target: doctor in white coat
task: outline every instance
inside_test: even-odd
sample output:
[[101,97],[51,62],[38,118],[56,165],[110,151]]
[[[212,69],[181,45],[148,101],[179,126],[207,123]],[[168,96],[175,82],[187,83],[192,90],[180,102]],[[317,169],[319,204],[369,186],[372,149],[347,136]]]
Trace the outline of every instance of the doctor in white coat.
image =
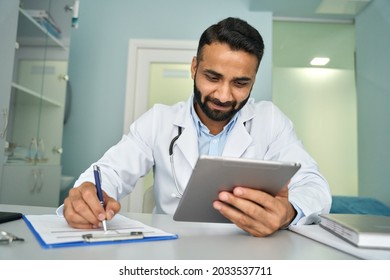
[[[130,132],[122,138],[120,142],[109,149],[103,156],[80,176],[64,202],[64,216],[70,225],[77,228],[95,228],[101,226],[103,220],[112,218],[120,209],[119,200],[132,191],[138,179],[154,169],[154,187],[156,202],[155,213],[173,214],[200,154],[206,154],[255,159],[300,162],[302,167],[280,193],[274,197],[264,192],[240,186],[236,187],[233,192],[220,192],[218,201],[213,202],[213,207],[239,227],[255,236],[266,236],[291,224],[316,222],[316,218],[319,213],[328,213],[331,205],[331,196],[328,184],[320,173],[314,160],[305,150],[295,133],[291,122],[275,105],[267,101],[256,103],[249,97],[264,50],[263,41],[258,31],[242,20],[235,18],[228,18],[206,29],[200,38],[197,55],[192,61],[191,71],[194,82],[194,93],[187,102],[181,102],[172,106],[156,105],[137,120],[130,127]],[[106,209],[102,207],[96,195],[92,166],[98,164],[102,173],[102,186]],[[170,155],[174,159],[171,166]]]

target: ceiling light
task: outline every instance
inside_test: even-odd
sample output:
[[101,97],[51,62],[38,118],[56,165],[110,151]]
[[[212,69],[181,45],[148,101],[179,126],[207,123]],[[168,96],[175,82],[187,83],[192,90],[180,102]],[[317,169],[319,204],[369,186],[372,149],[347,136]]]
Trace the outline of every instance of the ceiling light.
[[325,66],[330,60],[329,58],[325,57],[316,57],[312,59],[310,63],[313,66]]

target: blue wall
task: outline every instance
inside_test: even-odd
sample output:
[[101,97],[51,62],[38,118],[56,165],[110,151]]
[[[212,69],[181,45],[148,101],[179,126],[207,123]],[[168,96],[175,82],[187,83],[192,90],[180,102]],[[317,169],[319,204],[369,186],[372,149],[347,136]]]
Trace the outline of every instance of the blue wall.
[[123,131],[123,121],[126,80],[128,45],[129,39],[149,39],[198,40],[203,30],[212,24],[228,16],[235,16],[245,19],[262,33],[266,46],[266,53],[260,69],[260,79],[253,90],[253,96],[257,99],[271,99],[272,18],[272,13],[249,12],[249,1],[223,0],[201,0],[193,1],[171,0],[116,0],[112,1],[100,0],[80,0],[79,28],[72,30],[71,39],[69,65],[69,72],[73,93],[71,115],[68,122],[65,126],[63,142],[64,153],[62,157],[63,174],[77,176],[94,161],[98,159],[106,149],[113,145],[121,138]]
[[374,0],[356,19],[357,87],[358,115],[358,146],[359,166],[358,170],[359,176],[359,195],[375,197],[390,205],[390,187],[388,175],[390,171],[390,59],[389,51],[390,41],[390,1],[386,0]]

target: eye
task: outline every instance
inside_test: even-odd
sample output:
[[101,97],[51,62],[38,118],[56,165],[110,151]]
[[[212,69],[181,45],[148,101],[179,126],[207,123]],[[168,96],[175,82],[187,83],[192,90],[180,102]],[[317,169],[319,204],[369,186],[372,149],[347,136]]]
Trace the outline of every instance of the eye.
[[237,80],[239,81],[235,81],[234,83],[236,87],[240,87],[240,88],[248,86],[250,83],[249,81],[245,81]]
[[205,74],[207,80],[211,81],[212,82],[217,82],[219,79],[217,76],[208,74]]

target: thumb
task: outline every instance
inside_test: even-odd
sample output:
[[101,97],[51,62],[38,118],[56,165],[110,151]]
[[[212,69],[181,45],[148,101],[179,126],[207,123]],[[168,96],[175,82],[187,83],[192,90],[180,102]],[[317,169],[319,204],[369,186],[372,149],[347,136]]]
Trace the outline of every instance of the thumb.
[[288,197],[288,184],[286,184],[277,194],[276,196],[283,197]]

